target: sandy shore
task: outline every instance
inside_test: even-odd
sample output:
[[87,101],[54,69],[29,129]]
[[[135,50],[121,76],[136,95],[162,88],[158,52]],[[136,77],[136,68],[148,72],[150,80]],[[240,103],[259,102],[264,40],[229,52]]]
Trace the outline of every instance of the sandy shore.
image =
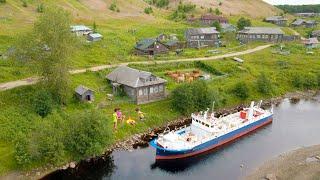
[[288,153],[283,154],[274,159],[271,160],[265,163],[245,179],[252,180],[261,180],[259,179],[275,180],[320,180],[320,145],[316,145],[314,146],[301,148]]

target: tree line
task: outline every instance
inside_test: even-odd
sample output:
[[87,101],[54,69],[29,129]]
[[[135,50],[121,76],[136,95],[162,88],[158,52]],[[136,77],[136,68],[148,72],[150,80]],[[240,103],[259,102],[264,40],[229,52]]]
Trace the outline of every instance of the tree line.
[[312,13],[310,12],[315,13],[320,13],[320,4],[316,4],[318,5],[277,5],[276,7],[283,10],[284,12],[289,13]]

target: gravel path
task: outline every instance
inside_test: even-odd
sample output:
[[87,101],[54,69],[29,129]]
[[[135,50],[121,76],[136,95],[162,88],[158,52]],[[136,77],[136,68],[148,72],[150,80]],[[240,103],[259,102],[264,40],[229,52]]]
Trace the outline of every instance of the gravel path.
[[[269,45],[264,45],[260,46],[250,49],[244,51],[231,53],[220,55],[210,57],[196,58],[179,59],[173,60],[168,60],[148,61],[144,61],[130,62],[111,65],[102,65],[84,69],[70,70],[70,74],[75,74],[84,73],[88,71],[93,71],[93,72],[102,70],[116,67],[121,65],[138,64],[163,64],[168,63],[185,62],[200,61],[204,61],[215,60],[225,58],[237,56],[253,53],[267,48],[271,46],[273,44],[267,44]],[[32,77],[28,78],[4,83],[0,83],[0,91],[3,91],[11,89],[22,86],[35,84],[39,81],[39,77]]]

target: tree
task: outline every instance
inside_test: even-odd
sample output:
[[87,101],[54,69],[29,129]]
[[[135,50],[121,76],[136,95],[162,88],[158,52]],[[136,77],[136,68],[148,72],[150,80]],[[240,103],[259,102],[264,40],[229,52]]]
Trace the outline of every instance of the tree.
[[28,7],[27,0],[23,0],[22,3],[23,8],[24,7]]
[[31,68],[36,71],[41,78],[41,83],[46,91],[50,92],[58,103],[65,104],[69,93],[69,64],[70,59],[69,58],[74,49],[74,44],[76,44],[75,37],[70,32],[71,19],[69,13],[58,7],[47,8],[35,23],[32,32],[21,37],[20,40],[16,46],[15,52],[15,56],[29,63]]
[[6,3],[6,0],[0,0],[0,3],[4,3],[2,4]]
[[243,30],[245,26],[246,27],[250,27],[251,26],[251,22],[250,19],[247,19],[242,17],[238,20],[237,25],[237,26],[239,30]]
[[272,90],[272,84],[271,82],[264,73],[261,73],[258,78],[257,81],[257,88],[258,92],[259,92],[263,94],[270,94]]
[[240,82],[236,84],[232,90],[232,91],[234,94],[235,95],[241,99],[244,100],[248,98],[249,96],[249,89],[246,83],[244,82]]
[[154,12],[153,11],[152,7],[146,7],[144,10],[144,11],[146,14],[150,14]]
[[214,21],[212,24],[212,26],[216,28],[216,30],[220,32],[221,30],[221,25],[218,21]]
[[172,105],[176,110],[185,115],[187,115],[193,112],[204,110],[209,107],[211,107],[211,105],[213,98],[210,93],[207,84],[203,81],[197,81],[190,84],[184,84],[176,88],[172,93]]
[[217,15],[221,15],[222,14],[220,10],[217,8],[215,10],[215,14]]
[[53,107],[53,102],[51,94],[45,91],[40,91],[36,93],[32,100],[32,103],[34,107],[36,113],[40,115],[42,117],[46,117],[52,111]]

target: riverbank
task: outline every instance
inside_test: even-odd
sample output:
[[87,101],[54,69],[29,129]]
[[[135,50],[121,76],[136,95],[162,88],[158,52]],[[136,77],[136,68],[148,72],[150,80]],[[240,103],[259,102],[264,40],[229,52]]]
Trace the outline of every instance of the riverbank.
[[265,163],[260,167],[252,174],[245,179],[251,180],[262,179],[272,180],[281,179],[302,180],[300,179],[307,180],[312,180],[319,179],[320,175],[320,145],[316,145],[309,147],[305,147],[295,150],[291,152],[282,154],[277,157],[276,158]]

